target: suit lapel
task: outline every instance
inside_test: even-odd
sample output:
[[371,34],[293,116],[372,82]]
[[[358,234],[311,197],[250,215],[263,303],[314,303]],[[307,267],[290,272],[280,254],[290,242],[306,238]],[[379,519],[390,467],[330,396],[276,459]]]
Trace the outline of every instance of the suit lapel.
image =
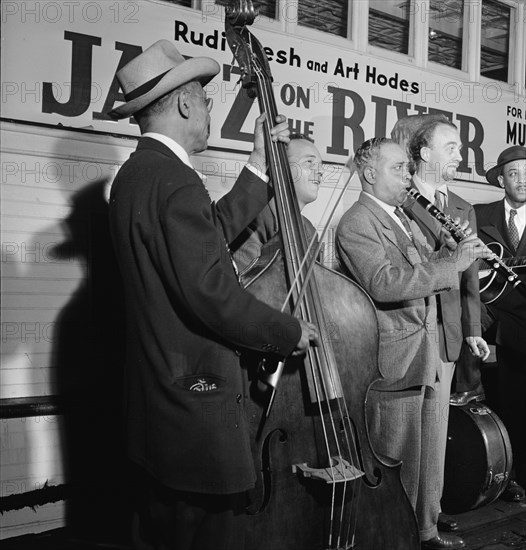
[[[424,235],[427,241],[433,248],[435,250],[440,247],[440,236],[441,224],[423,207],[415,200],[413,199],[406,202],[404,209],[412,220],[417,224]],[[411,187],[417,191],[420,192],[413,178],[411,181]]]
[[[505,221],[504,204],[504,200],[502,200],[492,212],[489,218],[485,223],[481,225],[479,231],[484,232],[492,239],[502,244],[505,248],[508,254],[515,255],[513,248],[509,240],[508,233]],[[524,234],[523,239],[524,241]]]
[[526,255],[526,228],[523,232],[516,254],[517,257],[525,257]]
[[458,202],[457,195],[450,191],[448,191],[448,206],[444,210],[445,213],[453,218],[459,217],[462,223],[463,221],[468,219],[468,216],[463,205]]
[[[459,217],[461,225],[465,221],[469,221],[469,215],[464,205],[459,201],[460,197],[448,189],[448,204],[444,209],[444,213],[449,216],[453,220]],[[472,230],[475,228],[471,228]]]
[[425,208],[415,201],[404,206],[404,210],[407,214],[419,227],[428,242],[432,242],[439,245],[440,223],[433,218],[425,209]]
[[[376,203],[373,199],[369,198],[366,193],[362,192],[359,198],[359,202],[364,206],[369,209],[380,222],[383,227],[383,233],[386,239],[393,243],[412,266],[413,265],[420,262],[420,258],[419,254],[410,238],[406,234],[381,206]],[[415,251],[415,255],[410,253],[411,249]]]

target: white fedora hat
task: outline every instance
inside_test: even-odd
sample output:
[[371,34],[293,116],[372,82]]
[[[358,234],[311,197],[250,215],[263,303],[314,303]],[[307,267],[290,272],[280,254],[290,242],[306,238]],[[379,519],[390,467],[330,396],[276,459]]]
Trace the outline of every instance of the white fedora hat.
[[204,87],[220,70],[219,64],[215,60],[205,57],[196,57],[185,60],[173,43],[167,40],[159,40],[119,70],[116,76],[127,102],[107,113],[114,119],[122,119],[132,115],[167,93],[186,83],[193,81],[199,81]]

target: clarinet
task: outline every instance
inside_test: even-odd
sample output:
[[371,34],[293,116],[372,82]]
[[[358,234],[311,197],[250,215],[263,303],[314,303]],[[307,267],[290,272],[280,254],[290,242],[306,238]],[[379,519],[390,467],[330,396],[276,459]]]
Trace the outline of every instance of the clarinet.
[[[458,243],[469,236],[464,231],[459,224],[456,224],[451,217],[443,212],[427,199],[423,196],[414,188],[408,189],[408,195],[418,202],[429,214],[442,224],[445,229],[449,232],[454,240]],[[520,284],[521,282],[516,273],[500,259],[494,252],[491,257],[486,259],[493,269],[507,279],[514,287]]]

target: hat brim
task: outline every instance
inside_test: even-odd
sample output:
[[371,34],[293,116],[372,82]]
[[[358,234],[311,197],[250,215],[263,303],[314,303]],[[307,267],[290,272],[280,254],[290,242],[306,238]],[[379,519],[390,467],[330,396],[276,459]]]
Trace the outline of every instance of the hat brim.
[[114,119],[117,120],[129,117],[169,92],[191,81],[199,81],[204,87],[215,76],[220,72],[220,66],[216,61],[210,58],[204,57],[195,57],[187,60],[167,72],[159,82],[150,90],[144,94],[111,110],[108,115]]
[[486,178],[489,183],[497,187],[501,187],[498,178],[501,173],[502,167],[512,162],[522,160],[526,160],[526,148],[521,146],[513,146],[503,152],[499,157],[497,165],[486,172]]
[[500,187],[499,180],[498,182],[498,178],[500,171],[500,169],[502,165],[498,165],[494,167],[487,171],[486,176],[487,181],[492,185],[499,187]]

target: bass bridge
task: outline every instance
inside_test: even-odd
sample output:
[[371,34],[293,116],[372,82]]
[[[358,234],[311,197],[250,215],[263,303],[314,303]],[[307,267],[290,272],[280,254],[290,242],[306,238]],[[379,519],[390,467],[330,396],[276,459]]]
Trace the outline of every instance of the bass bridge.
[[320,481],[330,484],[342,483],[358,479],[364,475],[364,472],[352,465],[345,459],[332,456],[329,467],[323,468],[314,468],[310,467],[305,463],[296,464],[292,465],[292,472],[302,477]]

